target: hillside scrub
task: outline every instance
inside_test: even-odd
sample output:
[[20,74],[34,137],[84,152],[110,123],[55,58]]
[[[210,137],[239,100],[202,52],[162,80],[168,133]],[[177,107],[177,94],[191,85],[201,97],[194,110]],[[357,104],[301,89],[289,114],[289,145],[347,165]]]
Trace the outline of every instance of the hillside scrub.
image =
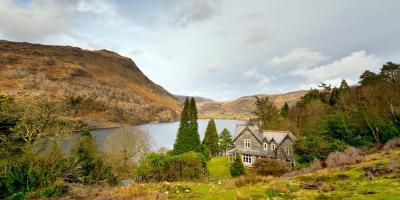
[[334,152],[330,153],[326,161],[327,168],[328,167],[336,167],[345,165],[349,165],[354,164],[358,162],[360,158],[360,154],[361,150],[358,149],[353,147],[349,147],[343,152]]
[[[219,181],[198,181],[194,182],[188,181],[156,183],[147,183],[133,184],[126,186],[120,186],[108,188],[91,188],[83,187],[76,193],[70,193],[71,199],[92,199],[104,197],[112,199],[219,199],[329,199],[342,199],[357,200],[361,199],[380,200],[388,200],[397,199],[400,194],[399,175],[399,170],[388,170],[391,161],[400,156],[400,152],[397,149],[389,153],[383,152],[378,152],[370,155],[362,156],[359,163],[344,168],[340,167],[320,169],[308,174],[300,174],[291,178],[256,176],[241,176]],[[366,175],[366,170],[372,169],[376,175],[370,180]]]
[[254,164],[253,167],[254,167],[254,171],[257,175],[264,176],[272,175],[273,176],[280,176],[284,174],[284,173],[288,171],[287,167],[288,167],[285,161],[274,159],[263,158],[261,159],[257,159]]
[[[299,136],[294,144],[294,148],[298,164],[309,164],[316,159],[325,161],[332,152],[343,152],[347,146],[352,146],[364,149],[381,146],[392,139],[400,136],[400,83],[399,79],[400,75],[400,65],[389,62],[381,68],[379,75],[369,71],[364,72],[360,77],[360,85],[349,87],[344,80],[339,88],[333,88],[329,85],[324,84],[320,84],[321,90],[311,90],[289,109],[288,116],[290,123],[290,129]],[[391,148],[388,146],[396,146],[396,142],[392,141],[384,148]],[[336,157],[340,157],[340,153],[336,153]],[[333,154],[330,161],[332,161]]]

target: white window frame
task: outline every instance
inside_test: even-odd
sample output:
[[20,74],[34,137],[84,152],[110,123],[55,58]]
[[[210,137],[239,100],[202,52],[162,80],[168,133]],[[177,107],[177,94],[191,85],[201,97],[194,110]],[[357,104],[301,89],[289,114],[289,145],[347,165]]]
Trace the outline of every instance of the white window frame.
[[243,156],[242,154],[243,159],[243,163],[246,164],[252,164],[252,157],[253,156],[244,154]]
[[268,143],[263,143],[263,147],[266,152],[268,149]]
[[293,150],[292,147],[286,146],[285,149],[287,155],[292,155]]
[[249,139],[244,139],[244,148],[251,148],[251,140]]
[[276,144],[271,144],[271,150],[275,150],[276,148]]

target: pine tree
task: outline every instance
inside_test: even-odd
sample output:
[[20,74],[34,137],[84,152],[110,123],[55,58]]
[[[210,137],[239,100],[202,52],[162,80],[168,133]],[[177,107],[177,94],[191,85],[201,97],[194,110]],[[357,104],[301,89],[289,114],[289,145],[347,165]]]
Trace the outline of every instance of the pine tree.
[[82,167],[83,173],[85,179],[85,183],[89,183],[89,184],[93,183],[92,172],[95,171],[95,162],[96,158],[98,155],[98,149],[96,142],[91,133],[89,130],[83,130],[77,142],[73,147],[71,150],[70,154],[74,158],[80,163]]
[[329,102],[330,105],[335,105],[339,102],[340,98],[340,90],[335,87],[334,89],[333,87],[331,94]]
[[191,151],[200,152],[201,150],[201,143],[198,128],[198,113],[196,105],[195,99],[193,96],[190,101],[189,106],[190,125],[190,130],[189,132],[191,140]]
[[287,116],[289,111],[289,107],[287,102],[285,102],[285,103],[281,109],[280,114],[282,115],[280,116],[286,117]]
[[344,78],[341,82],[340,89],[341,91],[348,90],[349,89],[349,85],[347,83],[345,79]]
[[209,153],[209,155],[214,156],[218,154],[218,135],[215,123],[213,119],[210,119],[207,126],[204,138],[202,143],[207,149]]
[[182,110],[180,118],[180,123],[178,131],[176,140],[174,146],[173,150],[174,154],[180,154],[186,152],[189,147],[190,144],[186,141],[191,138],[188,138],[189,124],[189,101],[188,97],[186,97],[183,110]]
[[233,148],[234,146],[232,138],[232,136],[229,131],[225,128],[224,128],[219,137],[219,148],[221,152],[225,155],[228,150]]
[[180,120],[180,125],[178,131],[176,140],[174,146],[173,153],[177,155],[180,154],[191,151],[200,152],[201,150],[200,139],[198,131],[197,116],[197,109],[193,98],[189,102],[189,98],[186,98]]

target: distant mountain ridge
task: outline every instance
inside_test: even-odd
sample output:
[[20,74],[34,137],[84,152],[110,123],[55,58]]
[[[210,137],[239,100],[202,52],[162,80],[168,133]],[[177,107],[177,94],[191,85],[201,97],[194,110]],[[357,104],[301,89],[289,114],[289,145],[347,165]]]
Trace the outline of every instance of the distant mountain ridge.
[[[202,102],[215,102],[215,101],[209,98],[202,97],[198,96],[194,96],[195,99],[197,103]],[[183,95],[174,95],[176,99],[177,98],[180,103],[184,103],[185,100],[187,96]]]
[[146,77],[131,59],[120,55],[114,52],[106,50],[91,51],[69,46],[55,46],[0,40],[0,94],[13,96],[20,101],[31,101],[43,96],[49,97],[55,101],[64,102],[71,96],[81,96],[105,106],[104,110],[101,106],[96,106],[91,110],[86,110],[79,113],[74,119],[93,127],[108,127],[120,124],[139,124],[148,122],[171,121],[178,119],[180,108],[180,104],[172,94]]
[[271,98],[272,102],[274,102],[276,107],[280,109],[286,101],[290,106],[294,104],[309,91],[303,90],[300,91],[290,92],[288,93],[271,95],[261,94],[249,96],[244,96],[234,100],[228,101],[209,101],[197,102],[197,106],[200,118],[211,118],[230,119],[234,119],[247,120],[252,117],[252,113],[255,108],[255,103],[256,99],[255,96],[262,97],[267,96]]

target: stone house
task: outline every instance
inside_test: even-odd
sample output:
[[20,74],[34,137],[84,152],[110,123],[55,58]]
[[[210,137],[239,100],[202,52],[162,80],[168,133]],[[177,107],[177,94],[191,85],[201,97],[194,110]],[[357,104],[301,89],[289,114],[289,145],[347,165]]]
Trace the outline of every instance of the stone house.
[[258,125],[250,124],[238,124],[236,127],[233,143],[234,141],[234,149],[228,151],[228,157],[229,161],[233,161],[234,156],[240,155],[245,166],[250,167],[252,166],[256,159],[263,158],[270,158],[274,159],[285,160],[290,166],[294,166],[295,164],[293,156],[293,149],[292,145],[295,137],[291,132],[287,131],[261,130]]

